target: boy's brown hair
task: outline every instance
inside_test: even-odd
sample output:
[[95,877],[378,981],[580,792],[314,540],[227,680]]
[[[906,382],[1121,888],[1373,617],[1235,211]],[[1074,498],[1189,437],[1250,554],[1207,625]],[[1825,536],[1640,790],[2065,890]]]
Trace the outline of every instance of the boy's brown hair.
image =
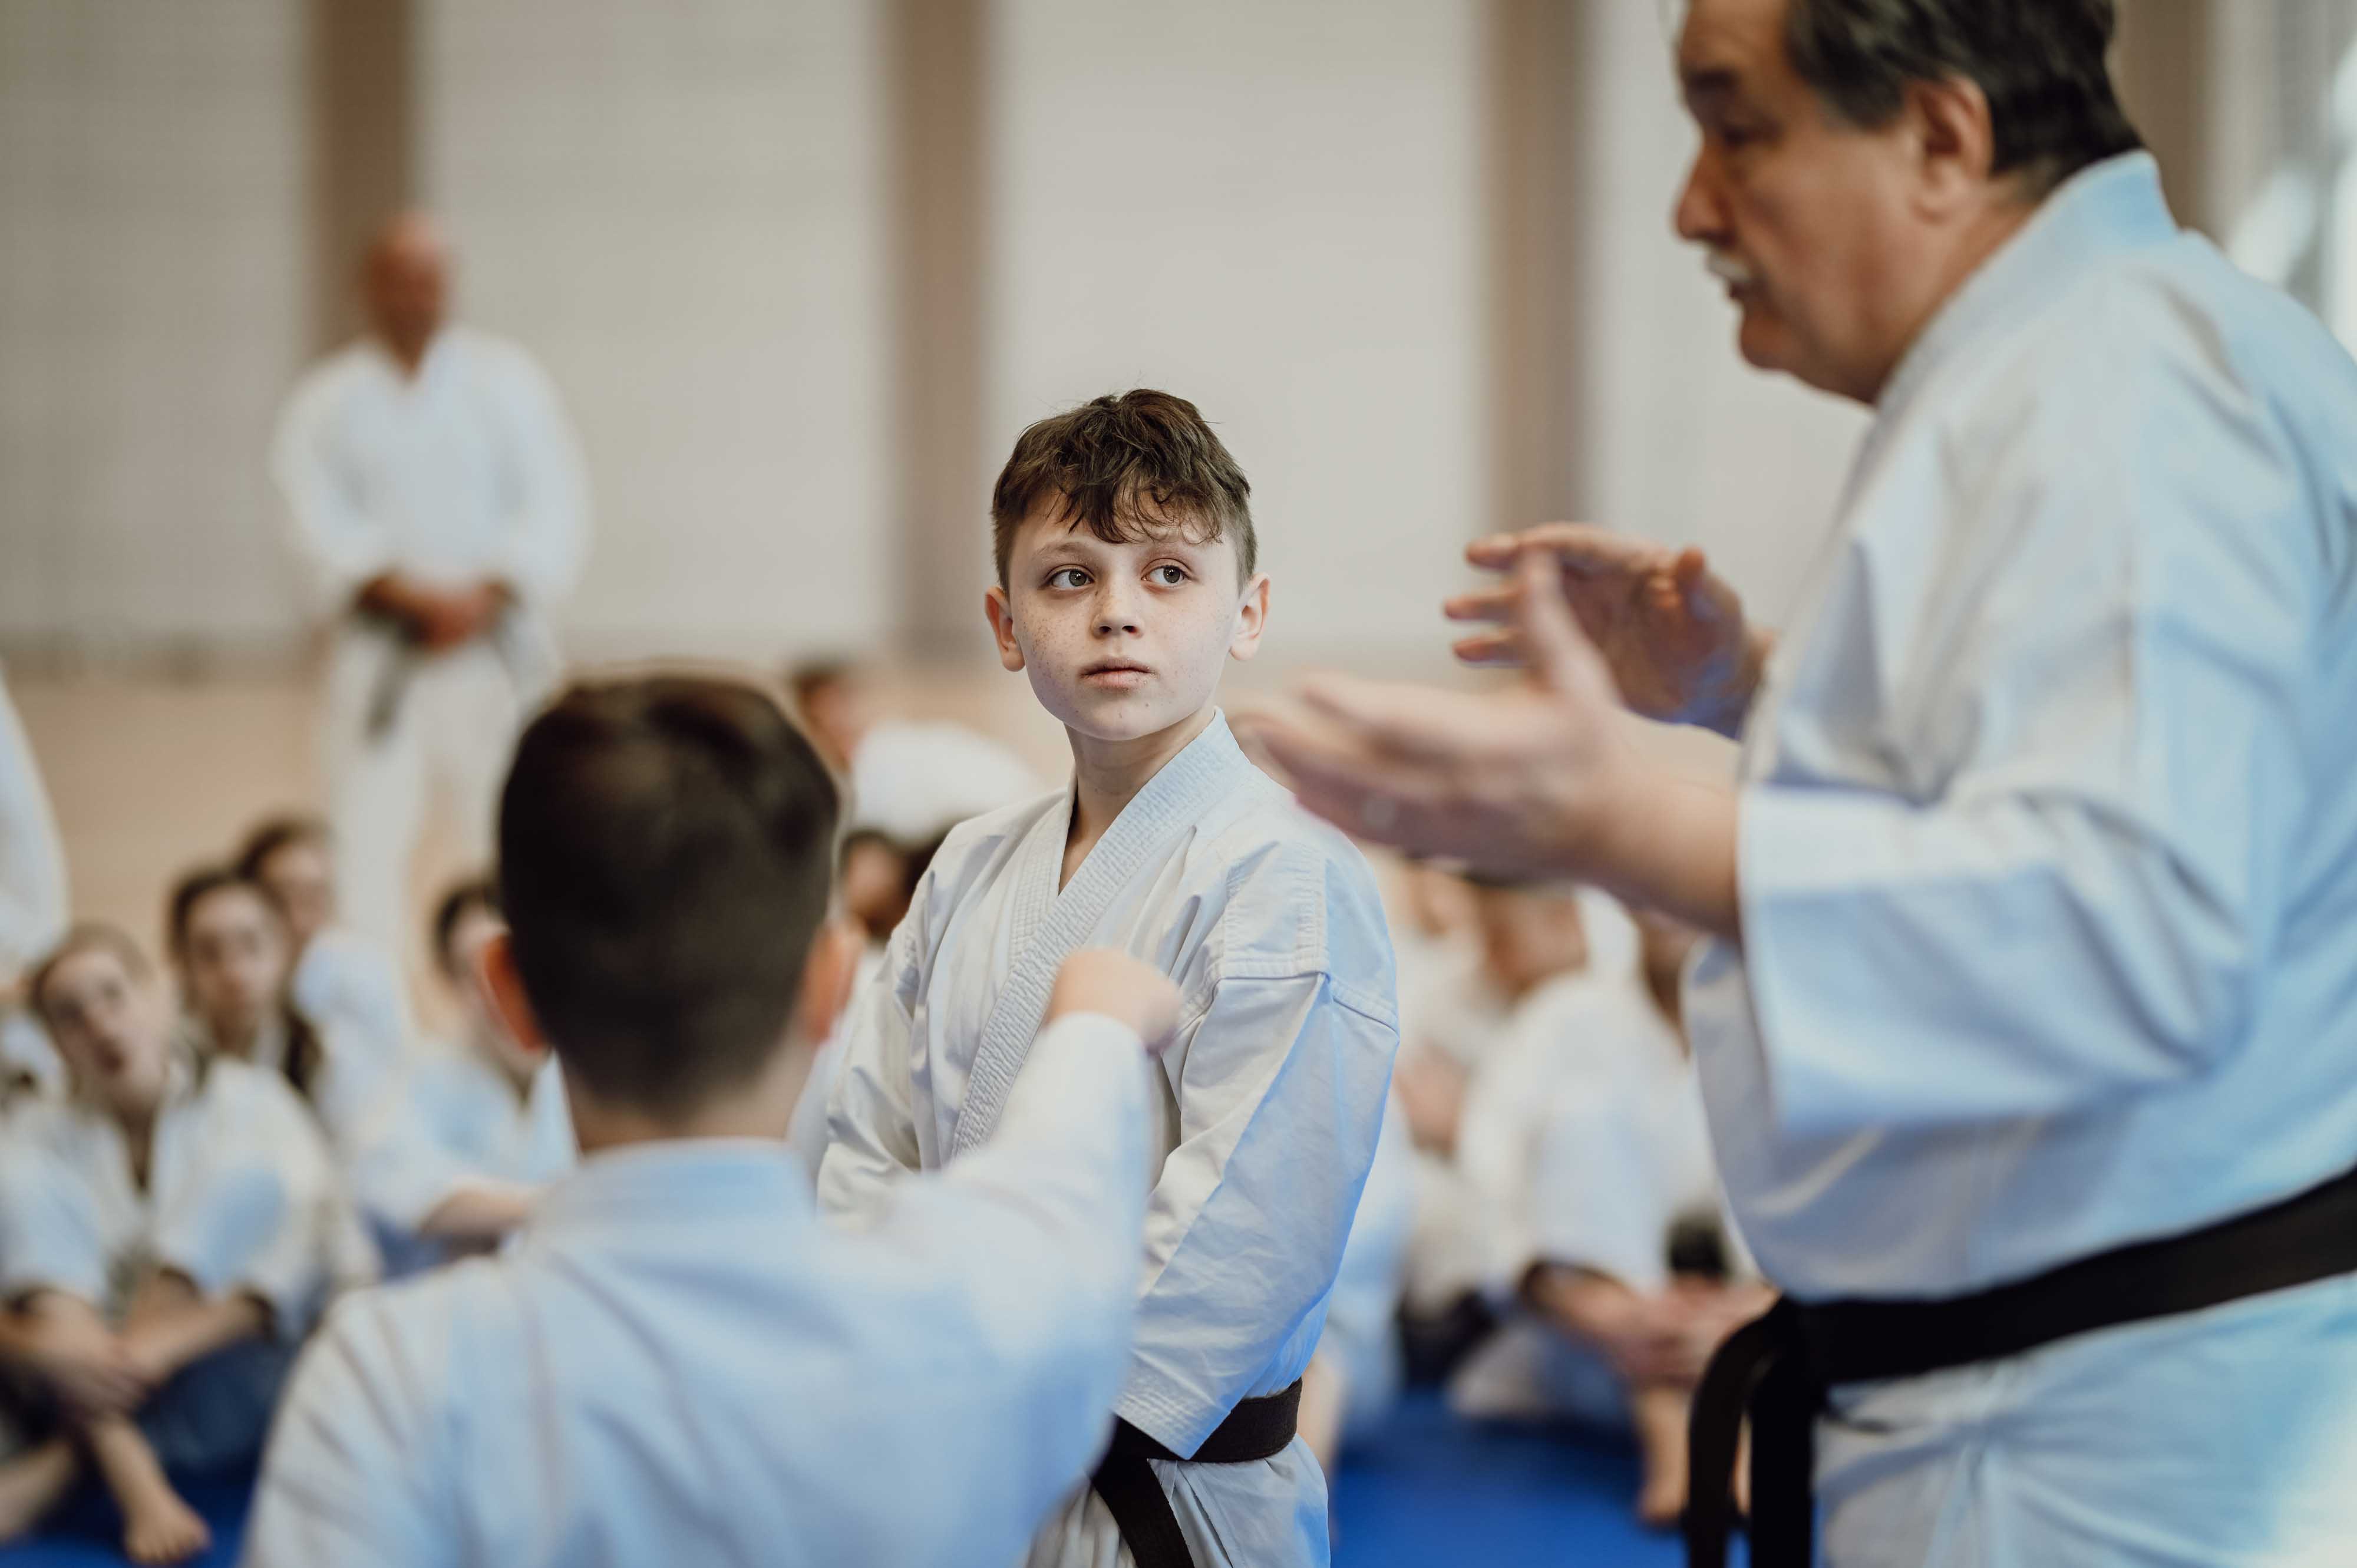
[[1242,582],[1253,577],[1257,553],[1246,477],[1192,403],[1162,391],[1138,389],[1103,396],[1030,425],[1022,433],[993,490],[992,513],[996,565],[1001,588],[1006,588],[1013,540],[1018,525],[1043,503],[1055,505],[1062,520],[1108,542],[1128,542],[1173,531],[1194,544],[1232,538]]

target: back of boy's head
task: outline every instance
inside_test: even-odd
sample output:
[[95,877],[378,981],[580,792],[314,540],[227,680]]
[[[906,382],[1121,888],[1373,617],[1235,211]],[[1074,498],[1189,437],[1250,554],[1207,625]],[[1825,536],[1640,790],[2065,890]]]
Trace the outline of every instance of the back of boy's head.
[[767,695],[734,682],[664,677],[574,686],[524,732],[500,801],[498,880],[518,970],[534,1014],[566,1070],[599,1097],[663,1118],[685,1114],[759,1077],[781,1042],[811,943],[827,912],[838,803],[834,783],[810,744]]
[[1170,530],[1199,544],[1223,537],[1232,540],[1242,583],[1256,571],[1257,545],[1249,509],[1250,483],[1193,403],[1166,392],[1141,389],[1103,396],[1031,425],[1022,433],[995,487],[992,502],[995,557],[1000,587],[1008,587],[1011,553],[1017,528],[1044,502],[1057,508],[1053,514],[1108,542],[1127,542]]

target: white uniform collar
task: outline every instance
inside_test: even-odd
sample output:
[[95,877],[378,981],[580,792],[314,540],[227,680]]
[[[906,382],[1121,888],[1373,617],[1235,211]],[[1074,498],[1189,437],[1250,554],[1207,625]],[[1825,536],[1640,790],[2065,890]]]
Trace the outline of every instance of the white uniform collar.
[[547,1191],[526,1227],[527,1240],[537,1240],[631,1220],[674,1226],[734,1216],[756,1217],[781,1225],[813,1212],[810,1184],[788,1146],[777,1138],[667,1138],[593,1154]]
[[2158,164],[2149,153],[2138,151],[2104,160],[2076,174],[2050,194],[2026,225],[1980,267],[1943,306],[1907,352],[1877,404],[1877,424],[1892,423],[1939,368],[1993,329],[2021,318],[2072,285],[2086,267],[2116,253],[2167,242],[2180,232],[2163,195]]

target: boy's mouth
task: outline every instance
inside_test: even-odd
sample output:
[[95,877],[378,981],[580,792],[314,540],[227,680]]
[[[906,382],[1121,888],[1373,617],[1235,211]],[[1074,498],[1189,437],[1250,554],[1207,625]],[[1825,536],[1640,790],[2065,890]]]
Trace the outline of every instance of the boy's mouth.
[[1134,660],[1112,660],[1099,661],[1084,668],[1081,673],[1083,682],[1092,685],[1127,690],[1139,684],[1151,673],[1147,667]]

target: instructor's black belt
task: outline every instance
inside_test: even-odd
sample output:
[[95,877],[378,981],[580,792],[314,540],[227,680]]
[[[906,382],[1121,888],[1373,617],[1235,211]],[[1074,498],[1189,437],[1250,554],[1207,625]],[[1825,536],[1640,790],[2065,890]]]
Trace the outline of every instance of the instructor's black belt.
[[2237,1300],[2357,1272],[2357,1170],[2289,1199],[2191,1232],[2104,1252],[2017,1283],[1948,1300],[1842,1301],[1809,1305],[1785,1300],[1731,1337],[1714,1356],[1695,1394],[1689,1435],[1691,1493],[1684,1530],[1688,1568],[1723,1568],[1734,1518],[1730,1489],[1742,1420],[1750,1417],[1751,1562],[1755,1568],[1810,1568],[1813,1546],[1813,1429],[1828,1389],[1843,1384],[1914,1376],[2018,1355],[2076,1335],[2221,1305]]
[[1193,1568],[1191,1556],[1169,1501],[1148,1461],[1158,1460],[1200,1464],[1239,1464],[1270,1459],[1286,1449],[1295,1437],[1302,1385],[1298,1380],[1279,1393],[1243,1401],[1191,1455],[1177,1455],[1125,1420],[1116,1419],[1112,1445],[1091,1478],[1091,1486],[1112,1515],[1137,1568]]

